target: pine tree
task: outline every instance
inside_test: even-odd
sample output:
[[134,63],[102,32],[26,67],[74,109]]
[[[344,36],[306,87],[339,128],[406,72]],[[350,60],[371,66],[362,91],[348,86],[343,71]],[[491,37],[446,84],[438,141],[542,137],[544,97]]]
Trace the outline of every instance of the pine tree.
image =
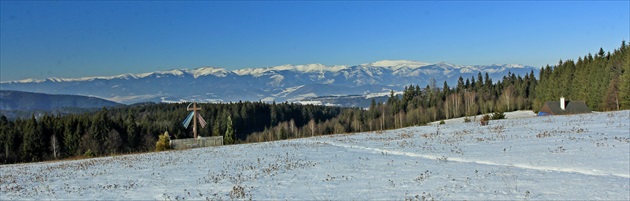
[[622,56],[622,74],[620,75],[619,82],[620,83],[619,90],[619,99],[620,109],[630,109],[630,50],[630,46],[626,46],[625,41],[623,41],[622,44],[621,52]]
[[456,90],[457,93],[459,93],[463,91],[465,84],[463,78],[463,77],[460,76],[458,79],[457,85],[455,90]]
[[487,92],[491,90],[490,89],[492,86],[492,80],[489,76],[488,72],[486,72],[485,74],[484,81],[485,79],[483,90]]
[[484,82],[483,81],[483,77],[480,71],[477,76],[477,81],[475,83],[475,91],[482,92]]
[[92,135],[92,139],[97,143],[94,143],[95,147],[90,147],[91,151],[97,155],[101,155],[101,154],[105,153],[105,149],[104,142],[106,141],[111,128],[111,125],[109,120],[108,113],[107,109],[103,108],[102,110],[97,113],[93,119],[90,131]]
[[533,70],[532,69],[529,75],[530,81],[530,83],[528,87],[528,92],[529,90],[528,97],[526,98],[530,98],[532,99],[536,97],[535,90],[536,86],[538,82],[536,78]]
[[218,117],[214,122],[214,124],[212,128],[212,136],[221,136],[220,129],[220,125]]
[[604,49],[600,47],[598,54],[596,57],[603,58],[605,54],[604,50],[602,50]]
[[19,145],[21,142],[13,127],[15,125],[7,119],[5,115],[0,115],[0,143],[1,147],[0,147],[2,154],[0,163],[9,163],[16,162],[17,158],[16,157],[19,153]]
[[232,121],[231,116],[228,116],[227,119],[227,127],[224,138],[224,144],[229,145],[234,143],[233,135],[234,137],[234,131],[232,125]]
[[[26,123],[23,129],[24,133],[23,138],[23,143],[21,149],[21,160],[27,162],[34,162],[39,161],[44,159],[43,155],[45,151],[44,140],[41,128],[38,124],[33,114],[30,119]],[[44,148],[44,150],[41,149]]]

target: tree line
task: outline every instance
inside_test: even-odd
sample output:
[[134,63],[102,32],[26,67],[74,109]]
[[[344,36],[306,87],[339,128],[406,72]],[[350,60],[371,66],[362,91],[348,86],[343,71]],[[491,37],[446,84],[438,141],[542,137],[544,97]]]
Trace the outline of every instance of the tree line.
[[[24,119],[9,120],[4,116],[0,116],[0,140],[1,146],[0,163],[30,162],[75,157],[84,157],[101,156],[126,153],[154,151],[158,135],[167,131],[175,139],[192,137],[192,127],[185,128],[181,123],[190,111],[186,110],[187,104],[146,103],[105,109],[95,112],[60,116],[45,114],[41,116]],[[297,126],[301,126],[311,121],[324,121],[338,115],[343,108],[283,103],[240,102],[236,103],[210,104],[197,104],[203,109],[199,112],[208,124],[203,128],[198,124],[198,132],[200,136],[214,136],[223,135],[230,132],[234,133],[231,138],[225,138],[226,144],[243,142],[251,132],[259,132],[276,125],[280,122],[292,122]]]
[[[600,51],[594,56],[589,54],[574,60],[561,61],[556,65],[543,67],[537,78],[533,71],[522,76],[509,73],[500,80],[492,80],[487,73],[467,78],[459,77],[456,86],[450,86],[445,82],[439,87],[433,78],[427,86],[412,85],[405,87],[401,94],[395,94],[393,90],[385,103],[373,101],[368,109],[330,107],[284,103],[243,102],[219,104],[199,104],[203,109],[199,112],[209,125],[199,129],[200,136],[225,136],[225,144],[269,141],[341,133],[376,131],[419,125],[450,118],[465,117],[494,112],[506,112],[518,110],[539,110],[546,101],[557,101],[561,95],[570,100],[584,100],[592,110],[601,111],[630,109],[630,51],[624,40],[619,49],[609,52]],[[10,121],[5,117],[0,117],[0,142],[2,146],[1,163],[28,162],[73,157],[99,156],[112,154],[150,151],[154,149],[158,135],[166,131],[175,139],[192,137],[191,128],[185,129],[181,123],[188,113],[185,104],[146,103],[108,109],[83,114],[59,116],[47,115]]]

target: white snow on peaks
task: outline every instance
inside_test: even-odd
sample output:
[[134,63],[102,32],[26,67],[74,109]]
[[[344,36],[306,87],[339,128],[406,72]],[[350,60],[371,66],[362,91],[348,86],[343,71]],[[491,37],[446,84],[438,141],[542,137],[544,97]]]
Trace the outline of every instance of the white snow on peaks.
[[[112,76],[98,76],[75,78],[59,78],[35,79],[27,79],[15,81],[2,81],[1,83],[50,83],[91,81],[100,80],[112,80],[116,79],[129,80],[147,78],[186,77],[192,77],[197,78],[205,76],[214,76],[223,78],[235,75],[242,76],[251,76],[255,77],[270,76],[277,74],[283,74],[283,76],[287,76],[286,72],[291,72],[297,74],[306,74],[312,77],[313,75],[318,74],[317,80],[329,80],[328,76],[338,76],[341,72],[348,79],[354,79],[355,76],[347,77],[350,75],[364,74],[370,77],[381,76],[387,76],[392,69],[394,75],[417,76],[420,74],[431,74],[440,73],[444,74],[461,73],[472,73],[478,71],[492,73],[498,73],[513,69],[529,68],[531,66],[526,66],[519,64],[468,65],[459,65],[442,62],[436,63],[431,63],[407,60],[382,60],[376,62],[350,66],[344,65],[334,65],[330,66],[318,63],[298,65],[287,64],[278,66],[258,68],[248,68],[236,70],[228,70],[223,68],[213,67],[204,67],[193,69],[176,69],[135,74],[124,74]],[[284,79],[292,79],[289,76]]]
[[27,78],[29,79],[25,79],[14,81],[4,81],[1,83],[40,83],[45,81],[45,79],[39,79],[31,78]]
[[128,79],[129,77],[142,78],[148,77],[151,76],[161,77],[164,75],[171,75],[180,76],[184,75],[184,72],[181,70],[175,69],[171,69],[173,70],[162,71],[158,71],[154,72],[137,74],[133,75],[129,74],[122,75],[110,77],[106,79],[121,78],[123,78]]
[[347,66],[343,65],[328,66],[321,64],[309,64],[305,65],[298,65],[292,66],[294,71],[307,72],[313,72],[324,71],[337,72],[339,71],[347,68]]
[[201,76],[213,75],[217,77],[226,77],[229,72],[229,71],[223,68],[207,67],[203,67],[192,70],[188,70],[188,73],[193,75],[194,78],[197,78]]
[[162,71],[161,70],[160,74],[170,74],[180,76],[184,74],[185,73],[181,71],[183,70],[172,69],[174,70]]
[[36,80],[32,79],[17,81],[21,83],[34,82],[38,83],[46,81],[55,82],[70,82],[85,81],[104,80],[123,79],[128,80],[148,77],[154,75],[158,77],[165,75],[172,75],[181,76],[185,73],[181,70],[173,69],[175,70],[161,71],[147,73],[135,74],[124,74],[112,76],[94,76],[90,77],[72,78],[48,78],[44,80]]
[[510,68],[523,68],[526,66],[519,64],[494,64],[490,66],[494,66],[503,67]]
[[[84,81],[103,80],[122,79],[129,79],[129,77],[133,78],[137,78],[137,76],[136,75],[128,74],[121,74],[123,75],[111,76],[95,76],[91,77],[73,78],[49,78],[45,79],[45,80],[53,82],[69,82]],[[40,81],[38,82],[44,82],[42,81],[44,80]]]
[[461,73],[474,73],[472,72],[476,71],[476,69],[472,67],[468,66],[464,66],[466,67],[462,67],[459,71]]
[[437,63],[434,65],[442,68],[461,68],[464,66],[449,63],[443,62],[438,62],[440,63]]
[[233,70],[234,73],[240,76],[250,75],[255,77],[259,77],[263,75],[268,70],[265,68],[245,68],[243,69]]
[[283,71],[304,72],[302,73],[311,72],[337,72],[344,69],[348,69],[348,66],[342,65],[327,66],[322,64],[314,64],[296,65],[287,64],[279,66],[264,68],[255,68],[241,69],[233,71],[235,74],[242,76],[247,75],[251,75],[257,77],[261,76],[268,72],[275,71]]
[[273,75],[269,78],[273,80],[267,84],[270,84],[272,86],[278,87],[281,86],[282,81],[284,80],[284,76],[280,75],[276,74],[278,75]]
[[406,60],[383,60],[372,63],[360,65],[365,67],[369,66],[380,67],[390,67],[395,70],[400,68],[407,67],[413,68],[417,68],[429,65],[431,65],[431,63],[422,62]]

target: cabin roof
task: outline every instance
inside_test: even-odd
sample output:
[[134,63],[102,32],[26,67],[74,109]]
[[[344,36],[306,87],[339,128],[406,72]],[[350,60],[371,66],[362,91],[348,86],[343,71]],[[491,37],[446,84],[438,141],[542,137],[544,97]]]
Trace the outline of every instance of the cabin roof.
[[584,101],[565,101],[565,110],[562,110],[560,106],[560,101],[547,101],[543,106],[540,111],[555,115],[574,114],[584,113],[588,113],[592,112],[585,103]]

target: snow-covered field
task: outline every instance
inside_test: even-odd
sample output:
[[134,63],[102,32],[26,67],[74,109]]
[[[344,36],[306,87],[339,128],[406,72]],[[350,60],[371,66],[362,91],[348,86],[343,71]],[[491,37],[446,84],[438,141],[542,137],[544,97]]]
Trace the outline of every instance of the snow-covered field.
[[[537,116],[537,114],[530,110],[526,111],[525,110],[521,110],[521,111],[508,112],[504,113],[506,118],[509,119],[528,118]],[[445,124],[462,123],[464,123],[466,117],[461,117],[459,118],[455,118],[444,120]],[[484,115],[478,115],[474,116],[468,117],[471,121],[473,121],[477,122],[481,120],[483,116]],[[435,121],[437,122],[432,122],[428,124],[430,125],[435,125],[440,123],[440,121]]]
[[522,118],[493,121],[487,126],[482,127],[477,123],[457,123],[400,129],[391,131],[325,136],[265,143],[239,145],[89,159],[85,160],[9,165],[0,166],[0,200],[22,199],[121,200],[137,199],[176,200],[282,199],[295,200],[370,200],[378,199],[397,200],[485,200],[490,199],[513,200],[589,200],[593,199],[630,200],[630,111],[577,115]]

